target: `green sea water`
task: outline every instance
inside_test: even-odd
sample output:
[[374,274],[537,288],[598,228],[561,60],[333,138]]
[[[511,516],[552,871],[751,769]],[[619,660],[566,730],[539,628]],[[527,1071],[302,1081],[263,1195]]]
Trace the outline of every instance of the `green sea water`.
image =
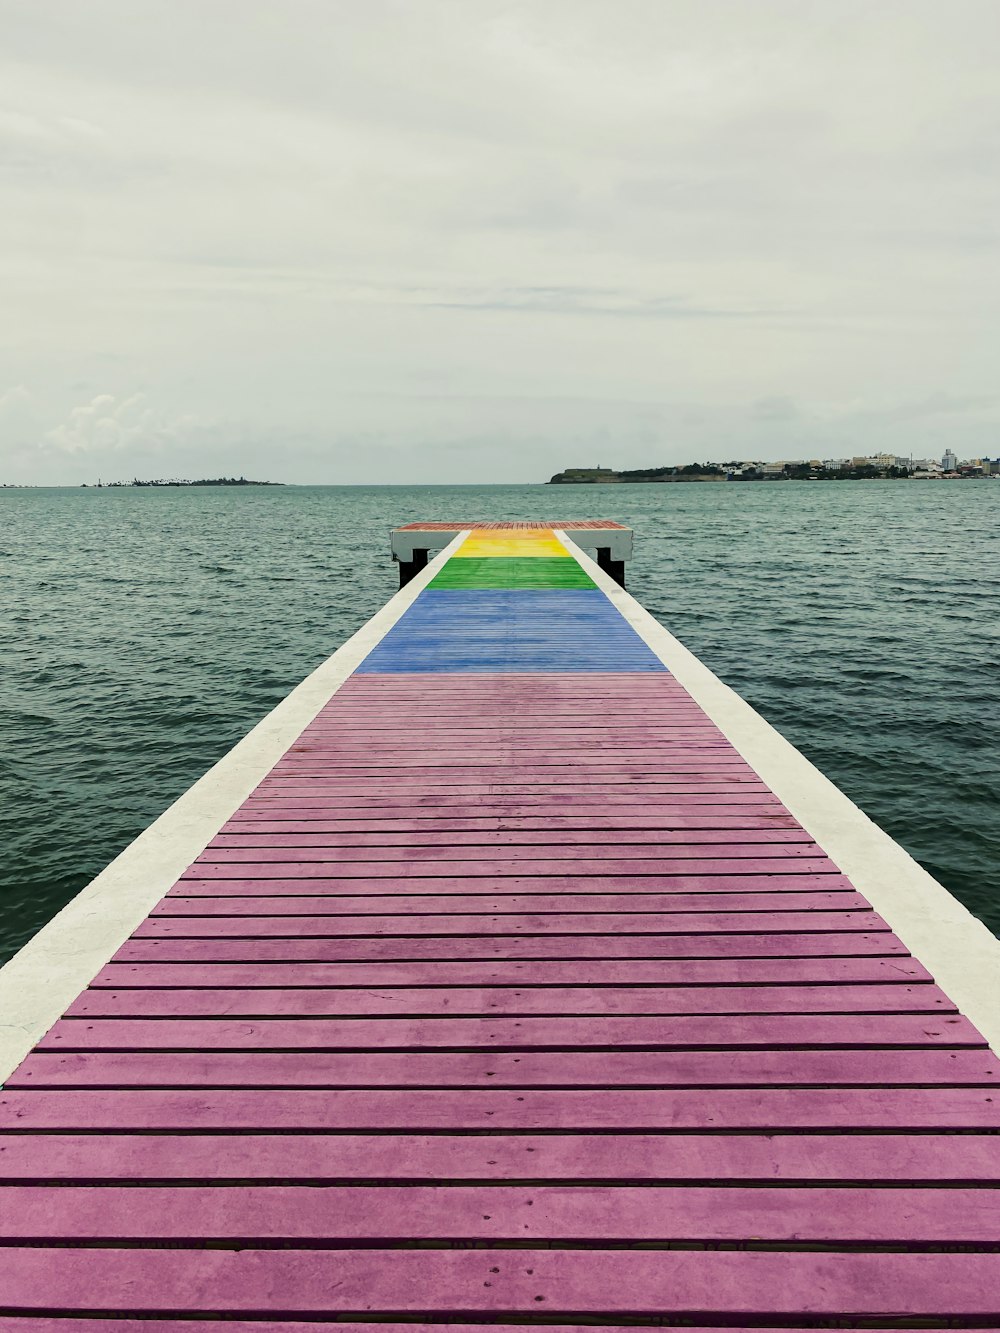
[[0,959],[10,955],[297,683],[379,608],[397,587],[387,543],[390,526],[417,520],[611,518],[636,529],[636,559],[628,566],[629,589],[674,633],[754,706],[996,932],[1000,927],[1000,482],[944,483],[881,482],[832,484],[174,489],[6,490],[0,496]]

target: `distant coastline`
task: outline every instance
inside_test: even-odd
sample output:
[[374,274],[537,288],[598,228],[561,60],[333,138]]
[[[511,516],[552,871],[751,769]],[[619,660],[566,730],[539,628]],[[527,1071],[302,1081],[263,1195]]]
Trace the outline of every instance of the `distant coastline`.
[[955,455],[946,453],[941,461],[886,455],[823,460],[796,460],[772,462],[750,461],[733,461],[722,463],[697,463],[645,469],[616,470],[599,466],[591,468],[572,467],[552,476],[546,484],[563,485],[593,485],[655,483],[876,480],[883,479],[922,480],[1000,478],[1000,459],[981,458],[959,461]]
[[[141,480],[104,482],[100,480],[91,488],[123,488],[128,487],[151,488],[255,486],[280,486],[285,483],[278,482],[251,480],[244,477],[234,478],[223,478],[193,480],[185,479],[167,479]],[[86,488],[92,484],[82,483],[80,488]]]

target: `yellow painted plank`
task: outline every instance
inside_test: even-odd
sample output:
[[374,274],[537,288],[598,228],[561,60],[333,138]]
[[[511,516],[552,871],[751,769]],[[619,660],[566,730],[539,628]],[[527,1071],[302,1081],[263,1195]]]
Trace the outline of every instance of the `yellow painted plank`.
[[550,529],[536,532],[472,532],[452,558],[524,557],[536,556],[550,558],[559,557],[570,558],[566,549],[555,537]]

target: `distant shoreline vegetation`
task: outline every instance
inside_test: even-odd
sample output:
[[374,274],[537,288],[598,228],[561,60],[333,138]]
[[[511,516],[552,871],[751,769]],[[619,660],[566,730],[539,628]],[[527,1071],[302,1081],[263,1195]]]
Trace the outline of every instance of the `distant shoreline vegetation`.
[[820,481],[895,479],[933,480],[942,479],[971,479],[1000,476],[1000,460],[984,458],[960,462],[952,455],[946,455],[942,461],[909,459],[895,456],[880,455],[866,458],[771,462],[693,463],[681,466],[620,470],[601,467],[587,468],[567,468],[551,477],[546,485],[717,482]]
[[[149,487],[154,488],[175,487],[197,487],[266,486],[279,486],[284,484],[279,482],[250,480],[244,477],[222,478],[193,480],[183,479],[167,479],[141,480],[136,478],[131,481],[97,482],[93,488]],[[81,483],[82,488],[88,487],[89,483]]]

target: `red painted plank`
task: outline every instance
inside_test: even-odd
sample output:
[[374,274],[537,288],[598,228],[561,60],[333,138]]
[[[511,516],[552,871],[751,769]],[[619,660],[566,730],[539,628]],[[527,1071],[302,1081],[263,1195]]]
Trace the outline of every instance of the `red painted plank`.
[[221,1187],[161,1188],[7,1186],[0,1218],[0,1242],[147,1242],[185,1244],[225,1241],[251,1246],[316,1241],[346,1245],[432,1241],[462,1244],[534,1244],[746,1241],[792,1244],[996,1245],[1000,1229],[1000,1204],[994,1191],[981,1189],[761,1188],[720,1187],[648,1188],[566,1187],[535,1185],[483,1189],[466,1187]]
[[0,1129],[82,1131],[320,1131],[537,1130],[585,1131],[734,1130],[957,1130],[1000,1129],[1000,1100],[988,1090],[970,1087],[865,1089],[842,1087],[807,1089],[536,1090],[468,1089],[458,1098],[451,1090],[214,1089],[209,1097],[201,1090],[68,1090],[62,1091],[6,1090],[0,1093]]
[[206,1039],[197,1051],[31,1053],[6,1082],[7,1089],[50,1088],[340,1088],[591,1088],[601,1091],[634,1087],[693,1088],[872,1088],[913,1086],[988,1087],[1000,1083],[1000,1065],[991,1053],[980,1050],[887,1049],[697,1050],[501,1051],[315,1052],[221,1051]]
[[982,1320],[1000,1317],[1000,1254],[899,1254],[720,1252],[705,1250],[400,1250],[306,1250],[46,1249],[29,1247],[8,1251],[0,1289],[1,1306],[16,1312],[67,1310],[125,1313],[273,1312],[279,1316],[434,1312],[445,1316],[461,1311],[537,1315],[540,1304],[549,1316],[577,1312],[650,1316],[669,1310],[699,1317],[757,1315],[964,1317]]
[[826,1014],[914,1014],[926,1023],[927,1017],[957,1012],[948,998],[934,984],[712,987],[595,987],[585,983],[576,987],[459,988],[326,990],[295,986],[294,979],[286,987],[269,989],[127,989],[111,991],[95,987],[83,992],[68,1009],[68,1015],[79,1018],[268,1017],[405,1016],[593,1015],[654,1014],[679,1016],[720,1015],[809,1015],[810,1033],[820,1033],[813,1019]]
[[299,1018],[255,1019],[252,1023],[224,1018],[76,1019],[62,1019],[38,1042],[38,1050],[251,1049],[473,1048],[592,1047],[724,1048],[832,1047],[985,1047],[985,1040],[967,1019],[955,1013],[936,1015],[846,1015],[764,1016],[760,1015],[648,1017],[567,1016],[557,1017],[394,1018],[316,1019]]
[[578,1182],[749,1183],[873,1182],[1000,1185],[1000,1155],[994,1133],[938,1135],[873,1134],[589,1134],[399,1134],[161,1135],[111,1131],[105,1136],[53,1134],[0,1134],[0,1180],[21,1182],[130,1180],[255,1181],[322,1183],[354,1181]]
[[[451,986],[462,989],[471,985],[518,987],[529,985],[552,987],[581,984],[581,969],[578,962],[557,960],[424,961],[360,963],[209,963],[195,958],[186,962],[110,963],[94,980],[94,986],[269,987],[294,985],[300,987],[376,987]],[[816,989],[835,984],[879,982],[896,984],[931,980],[924,966],[910,956],[887,957],[871,956],[659,960],[655,961],[588,959],[585,978],[591,987],[630,985],[739,986],[794,984]]]

